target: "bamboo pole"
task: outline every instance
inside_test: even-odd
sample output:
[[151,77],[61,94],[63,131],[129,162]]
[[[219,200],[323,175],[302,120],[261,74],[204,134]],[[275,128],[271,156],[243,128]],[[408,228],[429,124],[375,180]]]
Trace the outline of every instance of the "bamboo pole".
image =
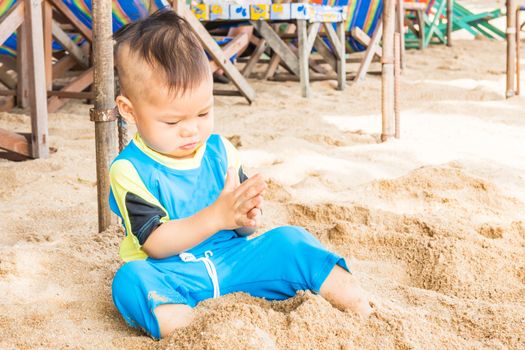
[[404,20],[405,14],[404,4],[404,0],[397,0],[397,17],[396,26],[397,30],[400,34],[400,63],[401,69],[405,69],[406,66],[405,61],[405,45],[404,32],[405,24]]
[[447,46],[450,47],[452,46],[452,41],[451,37],[453,29],[453,0],[447,0]]
[[516,19],[516,0],[507,0],[506,7],[507,5],[507,26],[506,30],[507,52],[506,72],[507,76],[506,89],[506,98],[509,98],[515,95],[515,89],[514,85],[515,79],[515,66],[516,58],[515,54],[516,46],[515,36],[517,28],[515,27]]
[[516,47],[516,88],[515,93],[516,95],[520,95],[520,50],[521,49],[520,44],[520,39],[521,41],[520,34],[521,30],[520,29],[521,24],[520,21],[520,11],[522,11],[522,6],[518,6],[516,10],[516,16],[515,14],[516,20],[515,25],[516,29],[516,33],[515,37]]
[[394,136],[394,114],[394,43],[395,21],[396,12],[395,11],[395,0],[386,0],[383,2],[384,6],[383,17],[383,38],[382,75],[382,129],[381,140],[386,141]]
[[115,118],[111,111],[114,111],[114,70],[112,36],[112,0],[98,0],[93,2],[93,38],[94,60],[94,81],[95,103],[90,117],[95,123],[96,161],[98,205],[98,228],[100,233],[111,225],[111,215],[109,207],[109,165],[117,153],[116,144],[116,127]]
[[394,103],[395,125],[395,138],[400,139],[400,115],[399,94],[400,86],[401,64],[401,54],[402,50],[401,45],[402,44],[401,37],[402,35],[397,32],[394,35]]

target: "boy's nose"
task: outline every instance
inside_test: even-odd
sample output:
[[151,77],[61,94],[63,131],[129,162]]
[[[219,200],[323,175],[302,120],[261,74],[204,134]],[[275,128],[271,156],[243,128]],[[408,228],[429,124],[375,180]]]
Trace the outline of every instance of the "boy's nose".
[[188,121],[182,125],[181,136],[186,137],[192,136],[198,133],[198,127],[196,122]]

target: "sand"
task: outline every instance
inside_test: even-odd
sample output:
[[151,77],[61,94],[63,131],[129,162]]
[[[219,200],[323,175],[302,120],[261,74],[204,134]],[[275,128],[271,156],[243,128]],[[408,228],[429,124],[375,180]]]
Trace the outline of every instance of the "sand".
[[[328,247],[345,256],[353,272],[371,294],[378,312],[367,320],[333,308],[320,297],[305,291],[284,302],[271,302],[236,293],[197,305],[195,323],[162,341],[154,341],[137,330],[128,328],[111,302],[111,280],[120,263],[117,249],[123,231],[117,226],[97,234],[94,132],[87,113],[90,106],[72,102],[49,117],[50,144],[59,150],[48,159],[17,162],[0,159],[0,349],[334,349],[525,349],[525,97],[504,100],[505,44],[483,40],[456,40],[453,48],[433,47],[423,52],[409,50],[402,82],[402,139],[379,145],[380,121],[380,77],[371,74],[363,84],[349,86],[345,92],[334,91],[335,82],[313,82],[313,99],[301,99],[298,84],[251,81],[259,96],[252,107],[239,98],[216,97],[216,131],[233,139],[241,151],[248,174],[260,172],[268,179],[269,189],[265,205],[263,230],[285,224],[303,225]],[[16,111],[0,114],[0,127],[21,131],[28,129],[28,117]]]

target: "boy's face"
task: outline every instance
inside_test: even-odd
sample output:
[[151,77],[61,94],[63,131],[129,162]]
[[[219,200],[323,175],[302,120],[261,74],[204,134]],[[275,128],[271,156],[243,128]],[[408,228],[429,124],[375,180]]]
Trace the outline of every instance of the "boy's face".
[[151,75],[148,80],[136,83],[143,85],[141,93],[131,94],[129,98],[122,96],[118,96],[116,101],[121,115],[129,122],[136,124],[139,133],[146,144],[156,151],[170,157],[180,159],[191,158],[199,147],[205,143],[212,131],[214,123],[213,96],[213,82],[211,75],[192,89],[173,96],[159,79]]

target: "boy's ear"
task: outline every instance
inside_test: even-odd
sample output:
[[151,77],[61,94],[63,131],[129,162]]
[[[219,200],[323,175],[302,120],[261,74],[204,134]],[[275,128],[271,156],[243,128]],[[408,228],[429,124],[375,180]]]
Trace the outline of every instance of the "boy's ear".
[[134,110],[131,102],[127,97],[120,95],[118,95],[115,100],[119,111],[119,113],[124,119],[127,123],[131,124],[135,124]]

